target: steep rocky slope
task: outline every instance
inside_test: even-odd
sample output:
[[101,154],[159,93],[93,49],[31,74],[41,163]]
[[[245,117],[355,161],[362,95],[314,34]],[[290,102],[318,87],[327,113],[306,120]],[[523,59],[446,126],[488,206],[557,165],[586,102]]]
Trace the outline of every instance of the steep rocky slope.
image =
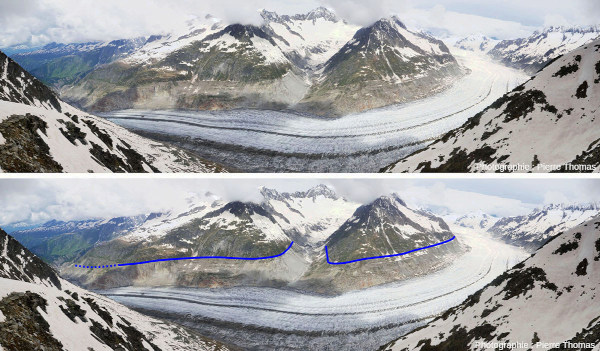
[[[598,292],[600,285],[600,221],[597,217],[562,234],[549,242],[528,259],[514,266],[481,290],[467,298],[462,304],[447,311],[425,326],[381,348],[381,350],[483,350],[489,348],[483,343],[522,343],[515,349],[554,349],[583,350],[596,349],[600,338],[600,308]],[[556,344],[544,346],[537,342]]]
[[84,349],[111,350],[227,350],[225,346],[201,337],[179,326],[141,315],[113,301],[82,289],[58,277],[54,270],[22,246],[13,238],[0,229],[0,350],[80,350]]
[[207,172],[222,171],[222,167],[203,161],[191,154],[170,146],[143,138],[101,118],[84,113],[63,102],[46,86],[23,69],[11,59],[0,52],[0,170],[7,172]]
[[[288,193],[266,188],[261,189],[264,199],[261,203],[217,201],[211,196],[191,201],[187,207],[159,214],[139,216],[137,223],[116,228],[110,225],[103,227],[93,221],[84,221],[79,226],[63,224],[66,228],[63,234],[51,232],[49,225],[18,232],[19,237],[30,239],[33,233],[48,233],[49,239],[26,240],[36,252],[48,253],[48,246],[54,250],[44,258],[60,268],[61,274],[87,287],[100,289],[133,285],[146,286],[216,287],[229,286],[285,286],[331,294],[368,287],[438,270],[448,265],[453,258],[465,253],[459,238],[445,245],[405,256],[333,267],[326,262],[324,245],[331,247],[332,261],[403,252],[437,243],[451,238],[452,234],[443,220],[424,212],[410,209],[395,196],[385,197],[361,207],[356,203],[339,196],[329,187],[320,185],[307,190]],[[198,256],[214,256],[244,258],[276,257],[258,260],[238,260],[208,259],[154,262],[137,265],[113,266],[119,264]],[[94,266],[94,269],[85,269],[79,266]],[[98,235],[104,227],[103,235]]]
[[[368,204],[359,207],[323,244],[327,246],[330,261],[336,263],[346,262],[372,257],[398,254],[440,243],[451,239],[454,235],[443,220],[426,212],[409,208],[397,195],[382,196]],[[329,281],[329,289],[344,291],[358,287],[364,288],[406,278],[429,274],[445,267],[456,258],[463,254],[466,249],[458,238],[443,245],[412,253],[407,255],[333,265],[328,264],[323,254],[311,266],[298,286],[308,289],[320,291],[318,281]]]
[[402,160],[383,169],[389,172],[588,172],[597,171],[600,164],[600,131],[597,127],[600,96],[600,39],[581,47],[558,59],[538,73],[534,78],[505,95],[483,111],[471,118],[461,127],[451,131],[424,149],[413,154]]
[[523,247],[532,252],[536,250],[552,237],[586,221],[600,214],[600,206],[596,204],[568,205],[557,204],[552,204],[533,211],[528,215],[513,217],[505,217],[496,222],[488,231],[495,237],[513,245]]
[[97,67],[60,89],[61,96],[68,101],[93,111],[107,111],[127,108],[204,110],[242,108],[292,109],[328,116],[336,116],[428,96],[447,87],[464,73],[443,43],[426,35],[409,31],[397,18],[382,19],[370,27],[362,28],[348,24],[326,8],[321,7],[307,13],[290,16],[262,10],[264,22],[261,26],[229,24],[209,16],[189,22],[184,30],[161,36],[154,36],[127,56]]
[[330,259],[334,261],[348,261],[368,257],[396,254],[431,245],[451,239],[453,236],[447,224],[440,218],[425,212],[412,210],[396,195],[381,197],[369,204],[359,207],[352,216],[335,232],[328,238],[327,243]]
[[191,25],[189,33],[179,35],[174,41],[171,36],[144,47],[129,57],[98,68],[74,84],[61,88],[61,96],[91,110],[100,111],[139,107],[159,109],[175,108],[208,110],[213,109],[225,109],[237,107],[276,108],[293,104],[301,99],[308,85],[300,69],[291,63],[272,36],[263,28],[251,25],[227,24],[210,19]]
[[317,109],[329,114],[345,114],[421,98],[448,87],[451,82],[463,73],[457,62],[443,42],[423,34],[412,32],[396,17],[379,20],[371,26],[359,29],[352,39],[327,61],[322,74],[317,80],[306,97],[300,103],[299,108]]
[[593,26],[589,27],[549,27],[542,31],[535,32],[529,37],[510,40],[504,40],[498,43],[489,53],[489,55],[507,65],[524,70],[530,74],[534,74],[552,60],[596,39],[600,36],[600,26]]

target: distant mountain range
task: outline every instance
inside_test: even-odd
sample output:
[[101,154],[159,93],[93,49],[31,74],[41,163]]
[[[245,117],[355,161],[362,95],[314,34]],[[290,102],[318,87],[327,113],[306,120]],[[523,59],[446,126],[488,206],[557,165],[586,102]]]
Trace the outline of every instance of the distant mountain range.
[[493,216],[487,214],[481,211],[475,212],[466,214],[457,218],[454,223],[462,227],[486,231],[496,223],[500,218]]
[[80,288],[60,278],[54,270],[13,238],[0,229],[0,347],[4,350],[49,350],[53,351],[90,349],[99,350],[215,350],[229,350],[227,346],[200,336],[178,325],[162,321],[142,315],[106,298]]
[[580,204],[550,204],[533,210],[529,213],[519,216],[497,217],[491,216],[481,211],[470,213],[455,219],[454,224],[479,231],[484,235],[488,235],[512,245],[521,247],[530,252],[534,252],[554,237],[580,224],[600,215],[600,203],[584,203]]
[[[485,343],[513,344],[520,343],[519,349],[553,348],[551,350],[587,350],[595,348],[600,340],[600,305],[596,291],[600,288],[600,277],[597,273],[600,268],[600,219],[596,217],[559,235],[547,243],[529,258],[508,270],[485,287],[469,297],[461,304],[448,310],[426,325],[380,348],[380,350],[459,350],[486,349]],[[558,345],[534,346],[538,343],[558,343]]]
[[137,172],[206,172],[225,171],[222,167],[200,159],[194,155],[174,147],[141,137],[99,117],[87,114],[61,101],[53,91],[20,67],[17,63],[0,52],[0,169],[4,172]]
[[481,34],[474,34],[458,40],[454,43],[454,46],[460,49],[469,51],[487,53],[496,47],[501,40],[490,38]]
[[[362,206],[337,195],[331,188],[321,185],[305,191],[284,194],[269,188],[261,188],[264,199],[261,203],[241,202],[225,202],[210,196],[190,202],[188,207],[164,213],[100,221],[96,220],[64,223],[51,222],[34,229],[12,232],[14,236],[28,245],[32,250],[59,267],[63,275],[86,286],[97,288],[106,288],[136,284],[192,286],[231,286],[245,284],[272,286],[289,286],[331,294],[375,285],[437,270],[446,265],[464,250],[459,239],[439,247],[401,258],[385,259],[332,267],[325,260],[324,245],[328,246],[332,261],[342,261],[379,255],[399,253],[449,240],[453,235],[445,222],[440,218],[426,212],[411,209],[395,195],[381,197],[370,203]],[[198,256],[263,257],[276,255],[284,251],[293,240],[294,244],[287,254],[275,259],[259,261],[186,261],[92,270],[81,269],[73,265],[101,265],[135,262],[167,258]],[[373,270],[383,271],[376,275],[370,274]],[[65,228],[62,233],[56,228]],[[356,279],[362,276],[369,280]]]
[[500,61],[505,64],[525,71],[532,75],[536,73],[551,61],[599,38],[600,36],[600,25],[596,26],[582,27],[550,27],[534,33],[530,37],[511,40],[504,40],[498,43],[488,54],[495,59]]
[[600,204],[586,204],[574,205],[552,204],[535,210],[526,216],[506,217],[499,220],[488,230],[493,236],[506,242],[514,245],[523,247],[531,252],[535,251],[553,237],[600,214]]
[[503,96],[486,109],[472,117],[462,126],[449,132],[427,147],[382,170],[389,172],[596,172],[600,164],[599,151],[600,131],[596,128],[598,103],[600,97],[600,40],[596,40],[562,56],[547,66],[529,81]]
[[385,18],[364,29],[347,23],[322,6],[308,13],[290,16],[262,10],[264,25],[256,26],[224,23],[210,16],[190,21],[184,31],[163,35],[101,43],[69,44],[51,44],[34,52],[14,54],[13,58],[45,82],[58,88],[63,99],[92,111],[106,111],[126,108],[181,109],[226,109],[240,107],[292,109],[330,116],[336,116],[424,97],[448,87],[453,81],[465,73],[443,43],[425,34],[410,31],[395,17]]

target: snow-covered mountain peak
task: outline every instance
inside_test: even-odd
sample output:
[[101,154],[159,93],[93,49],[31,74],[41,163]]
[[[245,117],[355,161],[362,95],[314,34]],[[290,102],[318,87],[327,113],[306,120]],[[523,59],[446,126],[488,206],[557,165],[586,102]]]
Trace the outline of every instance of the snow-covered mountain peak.
[[529,258],[508,270],[482,289],[471,295],[461,304],[448,310],[426,325],[381,348],[386,351],[413,350],[483,350],[487,341],[498,345],[517,345],[514,349],[545,349],[549,342],[558,345],[552,349],[582,350],[597,349],[598,333],[600,326],[600,307],[598,291],[600,287],[600,223],[598,217],[569,230],[550,241]]
[[530,213],[526,215],[513,217],[506,217],[497,221],[488,231],[496,237],[506,242],[514,245],[521,246],[532,251],[538,248],[554,236],[579,224],[597,216],[600,214],[600,206],[596,203],[590,203],[588,204],[550,204],[534,210]]
[[562,33],[600,33],[600,25],[591,25],[587,26],[550,26],[540,30],[534,32],[534,35],[537,35],[551,33],[557,33],[555,32]]
[[535,211],[541,212],[542,211],[554,210],[573,211],[600,211],[600,202],[591,202],[589,203],[555,203],[547,204],[540,208],[536,208]]
[[576,27],[569,27],[557,26],[546,28],[544,30],[534,32],[530,37],[510,40],[504,40],[498,43],[493,49],[489,51],[489,55],[507,65],[522,69],[530,74],[534,74],[552,60],[596,39],[600,36],[600,25],[598,26]]
[[486,231],[496,223],[500,219],[486,213],[481,210],[478,210],[464,215],[457,218],[454,223],[460,226],[468,228],[482,230]]
[[314,21],[320,18],[333,22],[339,21],[339,19],[335,13],[331,10],[325,7],[321,6],[313,10],[312,10],[305,15],[296,15],[292,18],[303,20],[312,20]]
[[281,200],[279,201],[289,200],[294,198],[299,199],[314,199],[320,196],[326,198],[336,200],[341,198],[337,194],[334,189],[324,184],[320,184],[316,186],[305,191],[297,191],[292,193],[286,192],[280,192],[274,189],[263,187],[259,188],[261,194],[266,201],[273,200]]
[[[335,200],[339,198],[334,189],[328,186],[323,184],[319,184],[305,192],[304,191],[305,197],[313,198],[313,199],[319,196],[324,196],[322,197],[333,199]],[[299,195],[303,193],[295,193]]]
[[454,46],[460,49],[476,52],[481,52],[486,53],[493,49],[500,41],[499,40],[490,38],[480,33],[470,35],[459,40],[454,43]]
[[298,191],[291,193],[285,192],[281,193],[273,189],[261,187],[261,193],[265,199],[263,205],[273,216],[279,224],[296,242],[303,243],[316,244],[328,238],[344,221],[350,217],[359,204],[347,200],[337,195],[333,189],[325,185],[321,184],[305,191]]
[[306,13],[291,15],[281,15],[276,12],[263,9],[260,13],[262,18],[268,23],[270,22],[283,23],[295,21],[311,21],[314,23],[320,19],[327,21],[336,23],[340,21],[336,14],[331,10],[327,8],[321,6],[310,11]]
[[[451,238],[452,234],[447,224],[440,218],[420,210],[415,210],[408,207],[396,194],[386,196],[381,196],[370,203],[359,207],[349,219],[337,230],[331,236],[327,241],[327,245],[334,260],[343,261],[358,259],[364,257],[394,254],[437,243]],[[453,245],[451,250],[457,249]]]

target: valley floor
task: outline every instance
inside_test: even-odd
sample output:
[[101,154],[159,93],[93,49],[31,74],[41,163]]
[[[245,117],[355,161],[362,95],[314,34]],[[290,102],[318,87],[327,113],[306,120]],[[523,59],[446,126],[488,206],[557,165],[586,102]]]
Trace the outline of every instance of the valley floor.
[[458,304],[506,270],[527,257],[527,253],[517,248],[492,239],[486,234],[460,227],[452,228],[458,240],[469,246],[470,250],[450,266],[430,275],[331,297],[311,295],[293,291],[269,288],[190,289],[133,287],[108,290],[101,293],[130,307],[151,315],[172,320],[195,329],[204,335],[250,350],[276,349],[281,350],[307,350],[374,349],[425,323],[448,308]]
[[468,68],[471,72],[448,89],[431,97],[410,103],[391,106],[335,119],[318,118],[289,112],[257,110],[207,111],[153,111],[131,110],[117,111],[101,115],[112,121],[143,135],[188,149],[205,158],[232,168],[248,172],[376,172],[383,167],[425,146],[448,131],[459,126],[507,92],[528,79],[525,74],[493,62],[479,54],[455,49],[453,53],[462,65]]

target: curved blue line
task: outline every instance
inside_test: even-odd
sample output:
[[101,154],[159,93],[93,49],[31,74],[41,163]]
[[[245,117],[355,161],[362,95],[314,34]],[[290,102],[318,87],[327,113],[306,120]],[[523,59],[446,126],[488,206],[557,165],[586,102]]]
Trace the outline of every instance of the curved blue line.
[[137,262],[108,265],[94,266],[75,265],[76,267],[83,268],[106,268],[139,265],[158,262],[173,261],[188,260],[211,259],[241,260],[262,260],[280,257],[287,253],[291,248],[295,242],[292,241],[288,247],[281,253],[271,256],[251,258],[243,257],[214,256],[204,256],[190,257],[168,258]]
[[386,258],[400,256],[404,255],[418,251],[442,245],[450,242],[454,240],[455,236],[454,235],[451,239],[438,243],[424,247],[411,250],[406,252],[395,254],[379,256],[370,257],[352,260],[351,261],[335,262],[331,262],[329,258],[328,249],[325,245],[325,250],[327,262],[331,265],[340,265],[352,263],[361,261],[377,259],[382,258]]

